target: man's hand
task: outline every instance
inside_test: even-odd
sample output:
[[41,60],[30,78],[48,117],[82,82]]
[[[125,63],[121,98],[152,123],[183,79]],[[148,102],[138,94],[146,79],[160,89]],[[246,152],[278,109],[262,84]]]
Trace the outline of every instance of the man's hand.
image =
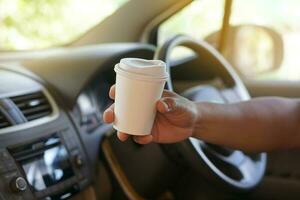
[[[142,144],[146,144],[151,142],[166,143],[172,143],[180,141],[192,136],[194,127],[197,117],[197,108],[195,104],[187,99],[165,89],[162,96],[162,98],[158,101],[156,106],[157,112],[153,127],[150,135],[142,136],[134,136],[134,140],[138,143]],[[112,123],[114,120],[114,103],[104,112],[103,116],[104,122],[108,123]],[[122,141],[126,141],[131,133],[118,132],[118,138]],[[115,95],[115,86],[112,86],[109,93],[110,98],[114,99]]]
[[[194,103],[172,92],[165,90],[162,97],[157,103],[156,107],[158,112],[157,113],[151,134],[146,136],[134,136],[134,139],[137,143],[144,144],[152,142],[167,143],[172,143],[180,141],[192,136],[210,143],[250,152],[256,152],[269,151],[283,149],[300,148],[300,99],[290,99],[274,97],[258,98],[246,101],[229,104],[219,104],[206,102]],[[110,123],[114,122],[114,104],[104,112],[103,117],[105,122]],[[121,141],[125,141],[128,138],[130,133],[124,133],[118,132],[118,136]],[[110,91],[110,97],[114,100],[115,92],[115,87],[113,86]]]

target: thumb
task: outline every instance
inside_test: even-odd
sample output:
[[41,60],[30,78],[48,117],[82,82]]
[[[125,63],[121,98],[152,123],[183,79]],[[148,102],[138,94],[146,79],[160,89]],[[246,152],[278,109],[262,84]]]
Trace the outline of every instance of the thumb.
[[173,97],[165,97],[161,99],[160,99],[157,104],[157,109],[160,113],[165,114],[171,113],[173,114],[183,112],[185,111],[185,107],[180,100],[180,99]]
[[196,119],[197,112],[195,106],[195,104],[184,98],[172,97],[165,97],[161,99],[160,99],[157,104],[157,108],[158,112],[162,114],[168,121],[175,125],[177,125],[183,127],[188,127],[193,125]]

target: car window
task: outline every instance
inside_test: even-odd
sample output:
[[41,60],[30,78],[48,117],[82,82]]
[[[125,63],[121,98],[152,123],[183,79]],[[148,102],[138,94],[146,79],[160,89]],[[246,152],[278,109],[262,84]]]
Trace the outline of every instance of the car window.
[[[300,80],[300,61],[299,57],[300,47],[300,25],[299,21],[300,15],[300,1],[298,0],[233,0],[230,18],[230,28],[222,53],[244,79],[273,80]],[[216,47],[219,47],[219,34],[222,26],[225,0],[201,0],[194,1],[182,10],[161,24],[158,30],[158,44],[160,45],[168,39],[177,34],[186,34],[198,39],[204,39]],[[176,51],[172,54],[174,58],[183,57],[192,52],[185,49],[176,49]]]
[[[279,64],[276,69],[266,71],[262,73],[246,74],[246,77],[254,79],[283,80],[300,80],[300,25],[299,21],[300,17],[300,1],[298,0],[243,0],[234,0],[233,2],[232,11],[230,19],[230,24],[233,26],[237,26],[245,24],[250,24],[262,26],[274,31],[279,34],[283,43],[283,53],[282,60]],[[255,48],[255,52],[262,52],[263,48],[267,48],[269,40],[259,38],[256,34],[252,34],[247,37],[241,37],[239,41],[240,44],[244,44],[251,41],[252,47],[258,40],[264,42],[257,42],[260,44]],[[257,62],[252,65],[253,68],[265,67],[267,63],[262,61],[267,59],[269,57],[277,55],[261,54],[255,57],[263,56],[261,63]],[[249,53],[252,51],[245,51],[245,45],[236,45],[235,48],[236,48],[235,52],[242,52]],[[239,56],[241,65],[246,62],[245,56]]]
[[0,50],[27,50],[45,48],[69,43],[77,38],[106,17],[116,11],[116,9],[129,0],[46,0],[39,0],[35,1],[31,0],[0,0]]
[[[180,11],[168,19],[159,26],[158,33],[158,45],[160,45],[167,40],[172,37],[178,34],[185,34],[193,37],[197,39],[203,39],[210,34],[216,31],[221,29],[223,17],[224,9],[224,4],[225,0],[198,0],[192,2]],[[185,48],[177,48],[172,57],[185,56],[191,52]]]

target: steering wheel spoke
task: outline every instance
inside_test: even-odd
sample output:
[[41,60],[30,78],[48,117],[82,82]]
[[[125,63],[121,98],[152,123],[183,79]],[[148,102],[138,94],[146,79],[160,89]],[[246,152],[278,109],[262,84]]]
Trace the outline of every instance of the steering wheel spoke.
[[226,162],[232,165],[237,168],[239,168],[247,161],[247,157],[245,156],[243,152],[239,151],[233,151],[233,152],[230,156],[226,157],[222,155],[220,155],[220,159],[221,159]]

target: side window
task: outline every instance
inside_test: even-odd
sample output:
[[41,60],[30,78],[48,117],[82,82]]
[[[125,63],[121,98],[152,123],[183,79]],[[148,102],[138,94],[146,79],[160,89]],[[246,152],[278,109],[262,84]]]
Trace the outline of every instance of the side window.
[[[158,30],[158,45],[160,45],[170,38],[178,34],[183,34],[191,36],[197,39],[203,39],[212,33],[217,31],[221,29],[222,25],[223,16],[224,10],[224,4],[225,0],[197,0],[199,1],[194,1],[179,12],[161,24]],[[183,56],[191,52],[185,48],[179,48],[174,51],[174,56],[179,55]]]
[[[230,18],[230,25],[222,53],[244,79],[263,80],[286,80],[293,81],[300,80],[300,25],[299,21],[300,15],[300,1],[298,0],[233,0]],[[219,37],[223,19],[225,0],[201,0],[195,1],[160,25],[158,32],[158,44],[160,45],[168,39],[177,34],[186,34],[198,39],[203,39],[215,46],[219,44]],[[179,48],[171,55],[175,58],[185,56],[192,51]]]
[[229,48],[235,48],[229,53],[237,55],[232,61],[238,65],[237,67],[241,69],[246,78],[269,80],[300,80],[300,25],[299,21],[300,17],[300,0],[263,0],[233,0],[232,11],[230,19],[230,25],[233,27],[239,27],[238,34],[234,34],[234,39],[238,45],[231,44],[226,46]]

